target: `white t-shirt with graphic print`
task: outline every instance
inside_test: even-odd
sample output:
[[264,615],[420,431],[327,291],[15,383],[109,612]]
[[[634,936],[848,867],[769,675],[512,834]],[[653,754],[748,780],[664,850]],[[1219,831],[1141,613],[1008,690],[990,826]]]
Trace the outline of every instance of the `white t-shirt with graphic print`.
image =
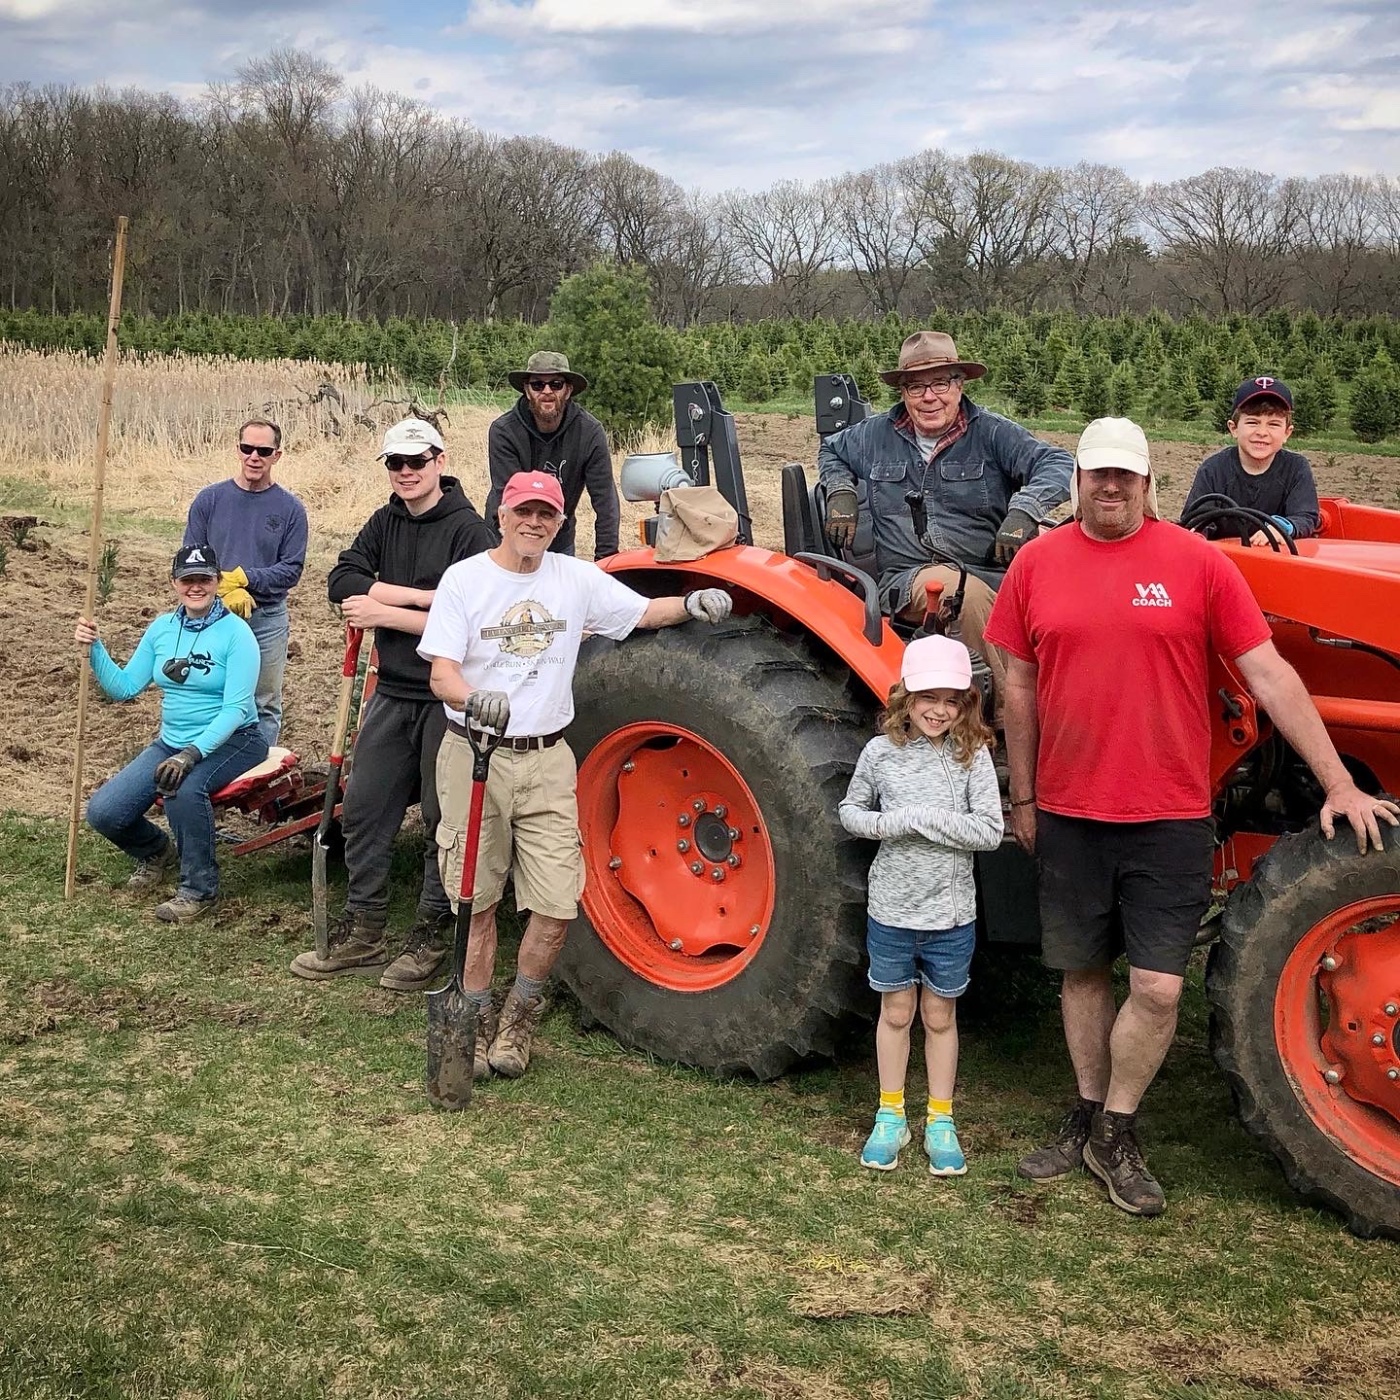
[[[620,640],[626,637],[642,618],[649,601],[589,561],[547,552],[534,573],[516,573],[499,566],[484,552],[449,566],[439,581],[417,653],[429,661],[440,656],[460,663],[460,674],[471,688],[506,692],[510,701],[509,737],[548,736],[568,725],[574,716],[572,682],[578,653],[585,631]],[[465,724],[464,713],[444,705],[448,717]]]

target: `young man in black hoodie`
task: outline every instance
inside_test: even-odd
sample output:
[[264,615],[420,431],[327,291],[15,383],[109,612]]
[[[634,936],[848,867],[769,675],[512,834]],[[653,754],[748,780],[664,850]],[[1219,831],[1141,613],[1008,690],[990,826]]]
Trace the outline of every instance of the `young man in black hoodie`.
[[530,357],[525,370],[508,373],[508,381],[521,395],[514,407],[492,422],[487,439],[491,486],[485,513],[487,522],[496,522],[504,484],[517,472],[545,472],[560,480],[565,502],[565,523],[550,551],[575,555],[576,508],[586,488],[595,514],[595,561],[617,553],[620,511],[606,432],[600,422],[573,400],[587,389],[588,379],[570,369],[565,354],[541,350]]
[[435,834],[439,818],[435,772],[437,752],[445,727],[444,710],[429,689],[430,666],[416,653],[439,580],[449,565],[493,546],[493,537],[454,477],[441,475],[447,463],[442,437],[430,423],[410,417],[387,430],[380,455],[390,473],[391,499],[371,516],[329,575],[328,595],[350,625],[374,629],[378,655],[378,685],[357,733],[342,812],[348,882],[346,909],[330,930],[330,954],[324,961],[312,950],[299,954],[290,965],[292,973],[314,981],[383,967],[391,962],[386,930],[391,849],[408,807],[419,802],[428,836],[417,913],[401,955],[381,974],[380,985],[396,991],[418,991],[430,985],[444,958],[452,908],[440,880]]

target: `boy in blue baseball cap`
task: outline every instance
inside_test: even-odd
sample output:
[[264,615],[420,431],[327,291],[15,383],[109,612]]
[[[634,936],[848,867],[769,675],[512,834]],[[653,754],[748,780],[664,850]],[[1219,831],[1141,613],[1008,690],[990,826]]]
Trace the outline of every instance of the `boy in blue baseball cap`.
[[[1241,383],[1234,397],[1228,429],[1236,444],[1209,456],[1198,469],[1181,516],[1185,521],[1198,499],[1211,494],[1225,495],[1237,505],[1267,515],[1282,534],[1295,539],[1314,535],[1321,524],[1317,492],[1308,458],[1283,446],[1292,435],[1293,396],[1289,387],[1276,377],[1261,375]],[[1271,547],[1270,533],[1261,527],[1253,533],[1249,543],[1255,547]]]

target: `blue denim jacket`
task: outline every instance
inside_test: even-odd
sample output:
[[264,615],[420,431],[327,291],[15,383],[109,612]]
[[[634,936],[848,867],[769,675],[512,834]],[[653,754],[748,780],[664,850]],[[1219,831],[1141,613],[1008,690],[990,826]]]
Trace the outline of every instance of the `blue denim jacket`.
[[930,539],[938,553],[958,560],[995,590],[1006,570],[992,562],[995,536],[1010,509],[1020,509],[1038,522],[1068,497],[1073,461],[1069,451],[1042,442],[1018,424],[963,398],[968,428],[960,438],[925,463],[903,404],[832,435],[821,444],[818,461],[819,477],[827,491],[856,488],[871,515],[881,591],[887,606],[903,606],[914,571],[929,562],[929,551],[916,539],[906,493],[923,491]]

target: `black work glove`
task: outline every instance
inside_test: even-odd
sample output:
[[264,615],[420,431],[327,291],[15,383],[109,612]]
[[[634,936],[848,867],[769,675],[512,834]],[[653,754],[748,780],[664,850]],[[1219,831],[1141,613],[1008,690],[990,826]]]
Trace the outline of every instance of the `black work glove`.
[[467,698],[464,709],[467,716],[477,728],[493,731],[504,736],[509,721],[510,707],[509,697],[505,692],[492,690],[474,690]]
[[190,744],[174,755],[163,760],[155,769],[155,780],[157,791],[166,796],[174,794],[191,771],[201,760],[203,756],[197,747]]
[[828,492],[826,503],[826,532],[829,539],[838,549],[850,549],[853,545],[857,528],[858,504],[856,491],[847,487]]
[[1038,533],[1039,525],[1026,511],[1012,508],[1008,513],[996,535],[994,545],[994,561],[998,564],[1009,564],[1018,550]]

